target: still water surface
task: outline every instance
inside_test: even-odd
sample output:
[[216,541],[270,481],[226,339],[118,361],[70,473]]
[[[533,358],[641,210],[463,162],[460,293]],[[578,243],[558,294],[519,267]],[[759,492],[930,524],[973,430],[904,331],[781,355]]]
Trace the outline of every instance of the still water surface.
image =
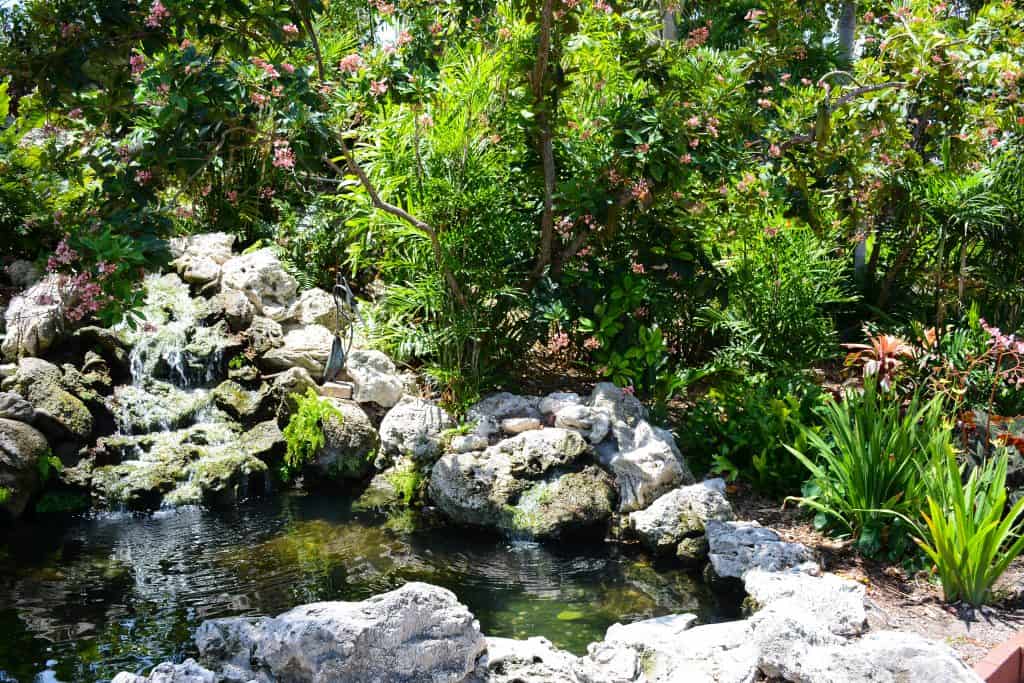
[[120,670],[142,671],[159,662],[192,654],[191,633],[202,620],[220,616],[277,614],[299,604],[322,600],[359,600],[417,579],[450,588],[474,612],[487,635],[511,637],[543,635],[559,646],[580,654],[612,624],[689,610],[708,622],[736,616],[733,600],[715,598],[695,577],[597,542],[585,545],[513,543],[428,524],[411,513],[389,517],[333,495],[284,495],[222,511],[186,507],[147,515],[104,513],[24,523],[0,532],[0,681],[50,682],[104,681]]

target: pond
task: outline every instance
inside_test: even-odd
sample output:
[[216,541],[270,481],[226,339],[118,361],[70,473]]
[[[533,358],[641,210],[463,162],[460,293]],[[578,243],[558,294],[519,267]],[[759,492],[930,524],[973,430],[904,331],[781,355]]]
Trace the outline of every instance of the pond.
[[706,622],[737,617],[738,599],[713,595],[698,577],[604,543],[544,545],[507,541],[429,523],[411,512],[389,516],[336,496],[287,494],[220,510],[186,507],[149,514],[105,513],[21,523],[0,533],[0,681],[36,682],[105,681],[121,670],[140,671],[165,660],[192,655],[191,634],[204,619],[238,615],[275,615],[297,605],[320,600],[360,600],[417,579],[449,588],[473,611],[486,635],[512,637],[545,636],[557,646],[582,654],[588,643],[601,639],[608,625],[679,612],[695,612]]

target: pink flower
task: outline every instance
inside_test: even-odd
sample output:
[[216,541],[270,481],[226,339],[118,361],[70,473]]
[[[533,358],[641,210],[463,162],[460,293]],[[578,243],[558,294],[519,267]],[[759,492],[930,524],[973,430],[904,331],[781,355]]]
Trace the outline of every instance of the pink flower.
[[512,34],[511,30],[506,27],[501,27],[498,31],[498,35],[499,39],[504,40],[508,40]]
[[632,385],[628,385],[623,387],[622,388],[623,393],[633,396],[635,395],[635,389]]
[[640,154],[646,154],[650,150],[650,146],[646,142],[635,146],[634,151]]
[[140,170],[135,173],[134,178],[136,182],[141,185],[145,185],[149,183],[152,179],[153,175],[151,171],[147,170]]
[[772,108],[773,104],[770,99],[763,98],[757,99],[757,103],[761,108],[765,109]]
[[386,79],[378,81],[371,80],[369,89],[372,96],[377,97],[384,95],[388,90],[387,80]]
[[149,13],[146,19],[146,26],[150,28],[159,28],[162,24],[162,22],[170,17],[170,13],[159,0],[154,0],[150,7]]
[[200,192],[203,197],[205,197],[209,195],[212,189],[212,187],[209,183],[202,188]]
[[553,351],[561,351],[565,349],[569,346],[570,341],[568,336],[565,332],[559,331],[559,332],[551,336],[548,343],[549,349]]
[[692,156],[690,153],[686,153],[680,156],[680,162],[684,164],[690,164],[692,161]]
[[395,10],[395,5],[391,3],[384,2],[383,0],[376,0],[373,4],[380,13],[384,16],[389,16],[393,14]]
[[561,217],[555,224],[555,231],[564,236],[570,234],[573,228],[574,222],[571,216],[566,215]]
[[361,56],[355,53],[352,53],[343,58],[340,62],[339,67],[342,72],[354,74],[363,68],[365,63]]
[[298,28],[294,23],[290,23],[282,26],[282,31],[288,36],[297,36],[299,32]]
[[751,9],[745,16],[745,20],[749,22],[757,21],[761,17],[765,15],[765,11],[760,9]]
[[269,98],[265,95],[259,92],[255,92],[251,94],[251,101],[258,106],[262,107],[267,103]]
[[238,200],[238,192],[234,190],[226,192],[226,196],[230,204],[236,204]]
[[192,44],[190,40],[186,38],[182,40],[179,46],[179,49],[183,51],[188,49],[188,48],[192,46]]
[[97,264],[97,269],[102,277],[108,276],[113,273],[117,270],[117,265],[103,261],[99,261]]
[[55,249],[54,254],[48,259],[47,268],[52,271],[63,265],[68,265],[77,260],[79,256],[75,250],[70,247],[66,237],[60,241]]
[[134,75],[142,72],[145,68],[145,57],[140,54],[132,54],[130,58],[131,73]]
[[646,179],[641,178],[633,183],[630,191],[633,198],[638,201],[645,201],[650,198],[651,194],[649,184]]
[[432,117],[428,114],[422,114],[416,119],[419,125],[424,128],[428,128],[433,127],[434,123]]
[[593,336],[589,336],[583,343],[583,347],[588,350],[595,350],[600,349],[602,345],[599,339]]
[[274,158],[272,163],[274,167],[288,169],[293,169],[295,164],[295,155],[288,142],[283,140],[279,140],[274,142]]
[[643,263],[633,262],[631,265],[631,269],[633,273],[638,274],[645,274],[645,267]]
[[693,115],[687,120],[686,125],[692,128],[699,127],[701,122],[699,116]]
[[604,0],[595,0],[593,7],[596,11],[606,13],[604,14],[609,14],[613,12],[613,8]]
[[265,186],[260,190],[259,194],[261,198],[268,199],[272,198],[275,194],[275,190],[273,188]]
[[440,34],[443,30],[443,26],[438,22],[436,22],[429,27],[429,31],[432,35],[436,36]]
[[74,119],[80,119],[83,113],[81,108],[76,107],[69,111],[68,114],[69,118]]
[[295,67],[291,64],[286,62],[281,64],[281,68],[288,74],[293,74],[295,71]]
[[409,31],[403,29],[398,36],[396,43],[398,47],[402,47],[412,42],[413,41],[413,37]]

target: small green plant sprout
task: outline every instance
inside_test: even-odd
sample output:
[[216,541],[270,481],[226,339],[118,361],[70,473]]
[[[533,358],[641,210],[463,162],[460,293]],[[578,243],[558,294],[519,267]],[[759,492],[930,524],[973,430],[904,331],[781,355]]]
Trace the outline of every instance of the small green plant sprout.
[[41,481],[45,483],[55,473],[60,473],[63,468],[63,464],[59,458],[54,455],[48,450],[45,454],[40,457],[37,463],[37,467],[40,475]]
[[309,388],[305,395],[292,394],[297,402],[297,410],[291,417],[288,424],[283,431],[286,447],[284,461],[280,469],[281,478],[285,481],[292,481],[307,463],[311,463],[315,458],[318,451],[325,445],[324,422],[331,417],[341,422],[343,414],[328,401],[321,398],[314,389]]
[[239,353],[232,357],[228,363],[228,367],[233,370],[237,370],[242,368],[246,366],[249,362],[247,357],[243,354]]
[[4,487],[0,487],[0,505],[4,504],[12,497],[12,492],[10,488]]
[[406,505],[412,506],[418,499],[424,480],[423,473],[410,461],[403,467],[395,469],[387,474],[387,479],[394,489],[399,499]]

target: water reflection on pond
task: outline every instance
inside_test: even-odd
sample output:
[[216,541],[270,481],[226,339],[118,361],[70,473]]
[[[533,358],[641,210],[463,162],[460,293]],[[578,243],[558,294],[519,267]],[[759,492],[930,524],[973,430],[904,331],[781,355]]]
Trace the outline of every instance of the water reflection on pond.
[[91,681],[108,679],[119,670],[138,671],[170,658],[190,653],[191,632],[202,619],[233,615],[276,614],[302,603],[329,599],[358,600],[399,586],[412,579],[449,587],[474,612],[486,634],[507,637],[545,636],[559,646],[580,653],[611,624],[682,611],[694,611],[708,621],[734,615],[732,600],[721,605],[696,578],[600,544],[543,546],[474,536],[461,530],[431,526],[409,513],[391,517],[354,507],[340,497],[293,495],[247,504],[226,512],[186,508],[149,515],[105,514],[24,524],[0,533],[0,681]]

